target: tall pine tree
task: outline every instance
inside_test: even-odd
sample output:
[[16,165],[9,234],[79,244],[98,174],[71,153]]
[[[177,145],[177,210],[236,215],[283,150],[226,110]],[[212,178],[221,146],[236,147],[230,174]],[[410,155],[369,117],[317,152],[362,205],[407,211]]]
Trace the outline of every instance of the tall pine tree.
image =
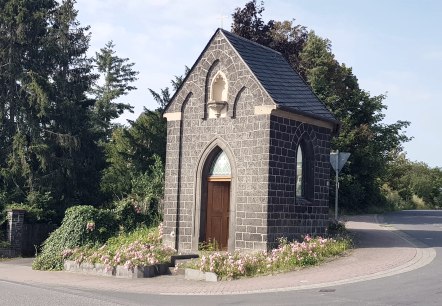
[[0,89],[1,117],[0,138],[2,142],[1,175],[2,188],[8,202],[23,202],[34,209],[47,213],[56,211],[61,216],[66,207],[74,204],[95,202],[99,180],[99,171],[103,162],[97,147],[98,137],[92,131],[91,110],[95,102],[86,96],[96,77],[92,72],[92,61],[85,55],[89,45],[88,28],[81,27],[76,18],[78,13],[74,8],[74,1],[66,0],[60,3],[50,0],[7,0],[0,3],[0,52],[1,82],[8,85]]
[[131,91],[138,89],[130,84],[137,80],[136,75],[139,73],[133,69],[134,63],[129,63],[129,58],[122,58],[116,55],[115,46],[111,40],[97,53],[94,60],[96,68],[102,79],[102,83],[94,86],[92,92],[96,98],[96,102],[94,106],[94,115],[97,131],[101,133],[106,139],[110,138],[112,130],[112,120],[117,118],[126,110],[132,112],[133,107],[129,104],[117,100]]
[[24,201],[29,192],[39,192],[38,186],[41,175],[40,171],[46,167],[47,161],[46,155],[48,148],[44,142],[40,124],[40,120],[45,116],[50,104],[48,100],[48,80],[51,69],[51,63],[44,47],[48,33],[52,11],[56,6],[56,2],[51,0],[24,1],[14,0],[0,2],[0,85],[0,139],[0,164],[1,168],[0,179],[4,201]]

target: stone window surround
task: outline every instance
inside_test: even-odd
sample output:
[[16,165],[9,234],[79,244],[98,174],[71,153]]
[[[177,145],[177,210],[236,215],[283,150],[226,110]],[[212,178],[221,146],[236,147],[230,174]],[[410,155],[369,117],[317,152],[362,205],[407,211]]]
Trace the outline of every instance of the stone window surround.
[[301,142],[297,147],[296,158],[296,174],[295,172],[296,177],[295,188],[296,188],[295,193],[297,197],[300,197],[304,196],[304,181],[305,177],[303,175],[304,168],[305,164],[304,160],[303,147]]
[[[303,133],[299,139],[299,141],[296,146],[296,157],[298,148],[301,148],[302,152],[303,161],[302,162],[302,194],[298,195],[296,190],[295,190],[296,204],[311,204],[314,200],[314,158],[315,160],[313,147],[310,138],[307,133]],[[295,168],[297,168],[297,159],[296,161]],[[296,181],[295,183],[295,187],[296,189]]]

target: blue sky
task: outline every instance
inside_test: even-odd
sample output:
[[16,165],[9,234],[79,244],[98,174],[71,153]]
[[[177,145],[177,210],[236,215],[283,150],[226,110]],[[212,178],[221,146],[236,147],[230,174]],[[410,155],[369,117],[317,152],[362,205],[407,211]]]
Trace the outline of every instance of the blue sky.
[[[415,138],[403,147],[412,161],[424,161],[431,166],[442,167],[442,77],[442,0],[375,0],[365,1],[343,0],[266,0],[264,6],[263,20],[287,20],[296,19],[295,22],[315,31],[318,35],[331,39],[332,49],[338,60],[353,68],[362,88],[374,95],[387,93],[387,98],[384,102],[387,106],[385,122],[390,123],[400,120],[407,120],[411,122],[406,134]],[[156,91],[169,85],[174,75],[182,75],[185,65],[191,67],[216,29],[221,26],[221,16],[223,16],[223,27],[229,31],[231,23],[231,15],[236,7],[243,7],[247,1],[219,0],[77,0],[78,17],[82,25],[91,25],[92,38],[90,51],[91,55],[111,39],[115,42],[118,56],[130,58],[139,72],[139,79],[136,83],[138,90],[123,98],[136,108],[134,114],[126,114],[119,120],[134,119],[142,112],[143,107],[156,108],[155,104],[148,91],[148,87]]]

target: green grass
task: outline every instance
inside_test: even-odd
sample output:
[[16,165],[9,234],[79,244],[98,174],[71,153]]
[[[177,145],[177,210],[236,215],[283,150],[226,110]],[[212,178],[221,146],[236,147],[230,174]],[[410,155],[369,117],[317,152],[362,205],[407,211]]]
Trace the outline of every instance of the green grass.
[[140,227],[129,233],[124,233],[117,236],[111,238],[107,240],[106,245],[110,252],[115,253],[117,249],[121,248],[123,246],[131,244],[137,241],[141,243],[148,244],[157,244],[161,243],[161,238],[158,227],[154,227],[150,228],[146,227]]

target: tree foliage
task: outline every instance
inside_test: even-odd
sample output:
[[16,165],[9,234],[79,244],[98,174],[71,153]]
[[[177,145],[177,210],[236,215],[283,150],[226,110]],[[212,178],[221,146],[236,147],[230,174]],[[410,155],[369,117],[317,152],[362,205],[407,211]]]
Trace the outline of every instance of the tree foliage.
[[133,69],[134,63],[129,63],[129,58],[121,58],[116,55],[115,46],[111,40],[97,53],[94,60],[97,70],[101,77],[102,84],[95,84],[92,90],[92,92],[96,100],[93,111],[98,131],[109,137],[112,129],[111,121],[117,118],[127,110],[133,113],[133,108],[130,104],[116,101],[121,97],[128,94],[130,91],[138,89],[131,83],[137,80],[136,75],[139,73]]
[[[442,207],[442,169],[437,167],[433,168],[422,162],[413,162],[407,159],[404,153],[399,154],[394,154],[392,159],[390,160],[387,175],[387,179],[384,187],[384,191],[390,200],[392,205],[396,208],[416,208],[420,206],[427,208],[438,208]],[[397,194],[396,198],[392,197],[392,194]]]
[[[0,85],[0,192],[2,203],[23,203],[34,212],[41,212],[38,218],[44,220],[60,221],[67,207],[85,202],[99,204],[103,198],[99,188],[102,168],[106,167],[102,146],[109,138],[113,127],[111,121],[132,108],[129,104],[116,101],[135,88],[131,83],[135,81],[137,73],[128,59],[117,57],[112,41],[99,51],[94,59],[87,56],[90,38],[89,27],[82,27],[77,19],[74,0],[55,1],[51,0],[8,0],[0,2]],[[104,84],[98,82],[100,75]]]
[[103,172],[101,183],[101,187],[104,192],[112,195],[113,199],[121,199],[127,197],[132,193],[133,183],[139,176],[149,171],[151,166],[155,164],[156,158],[153,156],[158,156],[162,164],[165,158],[166,136],[166,127],[160,112],[145,110],[136,121],[132,122],[130,127],[120,127],[115,129],[110,140],[105,146],[106,159],[108,166]]
[[44,195],[49,192],[54,200],[52,209],[63,212],[66,205],[95,199],[99,173],[94,170],[101,161],[97,157],[96,136],[91,132],[90,109],[94,102],[86,95],[95,79],[92,69],[91,60],[85,55],[89,45],[88,28],[80,26],[76,18],[77,12],[74,8],[74,1],[67,0],[60,3],[48,0],[26,1],[9,0],[0,3],[0,51],[1,81],[4,86],[0,89],[1,143],[2,153],[0,178],[4,192],[8,193],[8,201],[25,202],[29,194]]
[[316,35],[313,31],[307,32],[306,28],[300,25],[293,26],[293,21],[277,21],[271,20],[265,24],[261,16],[264,10],[263,3],[257,5],[256,0],[252,0],[246,4],[244,8],[237,8],[233,14],[232,32],[279,51],[300,74],[311,87],[314,92],[327,106],[342,124],[339,136],[333,139],[331,146],[333,150],[347,151],[351,153],[350,159],[341,176],[340,205],[346,209],[354,211],[366,210],[370,206],[382,206],[385,202],[381,192],[382,183],[386,178],[386,172],[392,151],[401,151],[401,143],[409,140],[402,131],[410,124],[405,121],[398,121],[392,124],[385,124],[383,111],[387,108],[383,102],[385,95],[372,96],[366,91],[360,88],[356,77],[350,68],[336,60],[331,50],[331,42]]
[[237,8],[233,14],[232,32],[243,37],[256,42],[262,45],[267,46],[281,53],[289,62],[293,67],[298,68],[299,64],[298,56],[307,38],[307,32],[306,27],[299,25],[294,25],[295,19],[288,21],[277,21],[271,20],[265,23],[262,18],[262,14],[264,10],[263,2],[257,5],[256,0],[253,0],[245,4],[244,8]]
[[[141,209],[150,217],[152,222],[161,218],[160,214],[164,185],[164,166],[166,154],[166,121],[162,116],[162,112],[170,100],[170,92],[168,86],[159,92],[149,89],[152,96],[158,104],[158,108],[154,110],[144,109],[143,113],[134,121],[129,121],[130,127],[121,126],[114,129],[110,141],[104,145],[107,165],[103,172],[101,183],[101,188],[104,193],[109,195],[111,201],[117,201],[117,206],[128,201]],[[175,76],[171,83],[174,92],[179,88],[184,80],[184,76]],[[189,73],[189,68],[185,66],[185,74]]]
[[327,106],[341,122],[342,126],[338,137],[333,138],[332,148],[336,150],[351,152],[349,162],[341,174],[341,193],[342,206],[351,210],[365,210],[367,206],[377,206],[384,203],[380,189],[384,180],[391,152],[401,150],[401,144],[409,139],[402,132],[403,128],[407,127],[409,123],[404,121],[399,121],[393,124],[387,124],[383,123],[384,116],[383,111],[387,108],[383,103],[384,95],[373,96],[359,87],[358,81],[351,69],[337,61],[331,51],[331,45],[329,40],[318,37],[314,32],[310,32],[308,39],[300,55],[300,64],[308,82],[315,93]]

